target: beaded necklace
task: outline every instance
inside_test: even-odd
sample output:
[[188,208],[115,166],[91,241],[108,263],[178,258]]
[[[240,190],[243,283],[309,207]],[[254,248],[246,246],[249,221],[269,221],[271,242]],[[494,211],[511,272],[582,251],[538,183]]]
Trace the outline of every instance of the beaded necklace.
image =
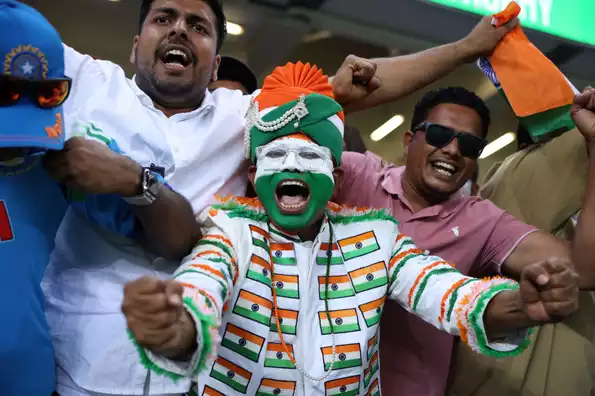
[[330,375],[333,370],[336,359],[336,343],[333,322],[332,324],[328,303],[329,280],[332,255],[333,229],[329,221],[329,241],[326,254],[327,256],[327,260],[325,280],[325,297],[324,299],[326,316],[330,326],[332,345],[332,355],[329,369],[322,377],[316,377],[307,373],[303,367],[299,364],[297,362],[284,340],[280,326],[280,319],[278,311],[277,297],[276,288],[273,282],[275,271],[274,263],[271,250],[269,252],[272,271],[271,278],[271,285],[273,292],[273,304],[278,334],[280,338],[282,346],[287,355],[298,371],[306,377],[313,381],[318,382],[325,380]]

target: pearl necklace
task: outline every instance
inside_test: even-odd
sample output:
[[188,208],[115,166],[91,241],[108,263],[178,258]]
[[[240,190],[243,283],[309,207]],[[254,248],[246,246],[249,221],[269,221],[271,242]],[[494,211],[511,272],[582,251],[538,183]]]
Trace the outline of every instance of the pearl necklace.
[[298,371],[306,377],[315,382],[319,382],[325,380],[331,373],[333,371],[336,360],[336,342],[333,324],[330,315],[328,304],[328,296],[329,284],[330,268],[332,256],[333,230],[329,222],[329,241],[327,251],[327,261],[325,281],[325,296],[324,300],[325,304],[325,312],[331,331],[332,353],[331,362],[328,370],[323,376],[317,377],[310,374],[298,363],[293,355],[289,350],[284,340],[280,326],[280,320],[278,310],[276,288],[273,283],[274,275],[274,263],[272,255],[270,251],[270,258],[272,271],[271,278],[271,285],[273,292],[273,297],[274,311],[278,333],[284,350]]

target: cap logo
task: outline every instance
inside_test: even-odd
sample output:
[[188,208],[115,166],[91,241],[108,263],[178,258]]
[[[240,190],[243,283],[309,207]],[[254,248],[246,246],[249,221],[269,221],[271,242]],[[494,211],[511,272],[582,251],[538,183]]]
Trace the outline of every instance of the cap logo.
[[53,138],[58,138],[62,135],[63,129],[63,125],[61,113],[56,113],[56,121],[55,125],[46,127],[45,129],[48,136],[48,137]]
[[37,48],[30,45],[21,45],[9,51],[4,60],[4,74],[8,74],[17,77],[21,77],[31,79],[43,79],[47,78],[48,68],[48,64],[45,55]]

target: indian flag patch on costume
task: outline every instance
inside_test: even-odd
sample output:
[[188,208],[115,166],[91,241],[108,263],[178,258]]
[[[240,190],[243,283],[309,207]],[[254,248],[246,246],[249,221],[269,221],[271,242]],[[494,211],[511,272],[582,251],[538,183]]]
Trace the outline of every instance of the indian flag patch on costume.
[[378,336],[376,335],[375,335],[370,339],[368,340],[367,345],[367,359],[370,360],[373,353],[375,352],[377,345]]
[[379,250],[380,248],[374,232],[370,231],[365,233],[341,240],[338,241],[343,257],[345,261],[349,260],[369,254]]
[[[328,265],[329,249],[329,243],[322,243],[319,250],[317,254],[317,258],[316,260],[318,265]],[[333,243],[330,252],[330,265],[338,265],[343,264],[344,261],[338,246],[336,243]]]
[[272,303],[268,300],[257,295],[244,290],[241,290],[233,310],[233,313],[243,317],[265,325],[268,325],[271,319]]
[[[202,396],[225,396],[224,394],[206,385],[203,391]],[[190,392],[187,396],[191,396]]]
[[335,380],[329,381],[325,383],[325,396],[355,396],[359,394],[360,377],[361,376],[358,375]]
[[260,354],[264,344],[265,339],[245,330],[242,329],[232,324],[228,324],[222,339],[222,346],[223,346],[255,362],[258,362]]
[[[354,344],[340,345],[336,346],[336,359],[333,366],[334,369],[341,369],[361,366],[362,364],[360,345],[358,342]],[[325,370],[329,370],[331,365],[333,352],[332,350],[332,346],[321,348],[322,356]]]
[[383,297],[365,304],[360,305],[359,307],[364,317],[367,327],[371,327],[377,324],[380,320],[382,313],[385,297]]
[[[332,328],[335,334],[343,333],[347,333],[359,331],[360,327],[356,310],[354,309],[329,311],[332,323]],[[322,334],[325,335],[331,334],[331,327],[328,320],[326,311],[320,311],[318,314]]]
[[235,390],[242,393],[246,393],[252,374],[248,371],[219,356],[212,368],[210,375],[213,378],[225,384]]
[[[346,274],[341,276],[329,276],[328,281],[328,299],[336,299],[348,297],[356,295],[352,287],[350,279]],[[326,292],[326,276],[318,276],[319,288],[319,298],[324,301]]]
[[250,225],[249,227],[251,231],[253,245],[261,248],[268,252],[270,251],[269,245],[270,235],[264,230],[254,225]]
[[378,352],[375,352],[369,362],[368,365],[364,371],[364,387],[367,387],[370,381],[374,375],[378,370]]
[[[295,335],[297,326],[298,316],[298,311],[288,310],[282,309],[278,309],[279,319],[281,331],[284,334]],[[270,329],[275,332],[277,332],[278,328],[275,315],[271,315],[270,320]]]
[[349,275],[353,283],[354,288],[357,293],[388,285],[388,278],[386,268],[384,262],[379,262],[363,268],[349,272]]
[[270,287],[271,283],[271,267],[270,263],[266,260],[262,258],[257,255],[253,254],[251,259],[251,263],[246,277]]
[[370,387],[366,393],[366,396],[380,396],[380,388],[379,383],[377,377],[372,383],[370,386]]
[[299,299],[299,277],[291,275],[285,275],[275,274],[273,278],[273,283],[276,290],[277,296],[295,299]]
[[295,382],[291,381],[272,380],[272,379],[263,378],[259,387],[257,391],[256,396],[293,396],[295,392],[296,384]]
[[297,262],[296,259],[293,243],[271,243],[270,247],[273,260],[273,263],[277,265],[296,265]]
[[[265,367],[279,368],[290,369],[294,369],[295,367],[289,356],[281,343],[272,343],[268,342],[265,358]],[[292,345],[286,343],[287,348],[292,355],[294,354],[293,347]]]

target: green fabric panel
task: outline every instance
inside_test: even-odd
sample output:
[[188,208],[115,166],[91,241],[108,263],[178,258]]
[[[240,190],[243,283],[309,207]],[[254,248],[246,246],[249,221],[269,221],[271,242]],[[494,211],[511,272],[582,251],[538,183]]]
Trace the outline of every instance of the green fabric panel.
[[[327,96],[314,93],[307,96],[305,102],[309,113],[305,117],[301,119],[297,128],[294,125],[297,120],[293,120],[288,124],[279,130],[271,132],[264,132],[255,127],[251,128],[251,158],[253,163],[255,163],[255,159],[256,148],[266,144],[278,138],[290,135],[294,133],[301,132],[305,134],[315,141],[319,145],[329,148],[338,166],[342,155],[343,147],[343,138],[342,134],[328,118],[342,111],[342,107],[335,101]],[[262,117],[262,121],[269,122],[279,118],[288,110],[294,107],[299,102],[296,100],[279,107]]]

